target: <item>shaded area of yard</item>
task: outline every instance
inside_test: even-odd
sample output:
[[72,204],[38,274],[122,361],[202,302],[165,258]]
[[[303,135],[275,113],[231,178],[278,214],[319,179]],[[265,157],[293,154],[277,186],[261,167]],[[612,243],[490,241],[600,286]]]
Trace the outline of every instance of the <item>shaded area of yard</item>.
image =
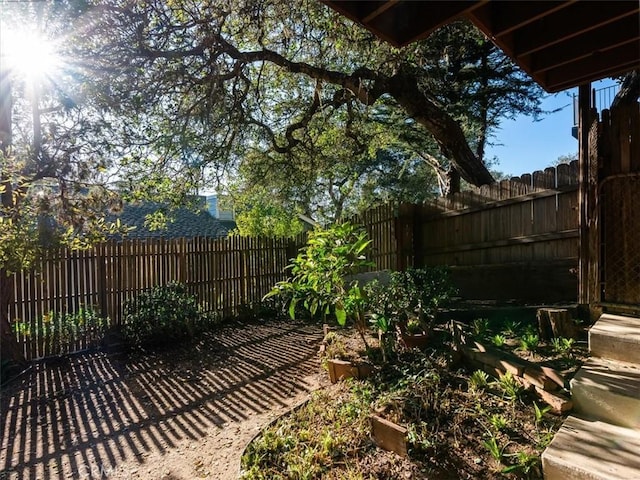
[[317,387],[319,367],[317,352],[323,334],[317,326],[287,323],[269,323],[262,325],[228,327],[190,345],[149,355],[111,355],[92,353],[63,359],[53,363],[38,363],[28,375],[2,392],[1,414],[0,478],[60,479],[67,478],[235,478],[242,446],[271,418],[307,396],[308,391]]

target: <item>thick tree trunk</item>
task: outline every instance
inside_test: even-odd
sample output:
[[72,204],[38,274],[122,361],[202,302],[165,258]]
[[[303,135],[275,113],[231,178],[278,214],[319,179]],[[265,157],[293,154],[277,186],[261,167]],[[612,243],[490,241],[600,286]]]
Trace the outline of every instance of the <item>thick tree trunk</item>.
[[387,89],[391,95],[410,116],[427,129],[431,133],[438,144],[444,156],[448,158],[460,176],[470,183],[477,186],[493,183],[494,179],[482,161],[473,153],[461,128],[437,101],[424,93],[419,89],[415,76],[398,74],[388,80]]
[[451,197],[457,193],[460,193],[461,187],[461,182],[460,175],[455,168],[451,168],[447,174],[448,188],[447,193],[447,197]]

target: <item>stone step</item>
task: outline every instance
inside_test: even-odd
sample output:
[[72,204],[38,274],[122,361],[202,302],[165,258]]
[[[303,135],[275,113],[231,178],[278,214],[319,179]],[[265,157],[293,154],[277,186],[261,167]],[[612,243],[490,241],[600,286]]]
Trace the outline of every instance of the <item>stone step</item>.
[[604,422],[587,420],[573,416],[569,416],[542,455],[543,474],[546,480],[575,480],[579,479],[602,480],[635,480],[640,479],[640,431],[612,425]]
[[586,361],[571,381],[571,393],[575,412],[586,418],[591,418],[630,428],[640,429],[640,368],[636,365],[593,357]]
[[640,318],[619,315],[607,314],[603,314],[589,331],[589,346],[591,355],[594,356],[632,363],[640,364]]

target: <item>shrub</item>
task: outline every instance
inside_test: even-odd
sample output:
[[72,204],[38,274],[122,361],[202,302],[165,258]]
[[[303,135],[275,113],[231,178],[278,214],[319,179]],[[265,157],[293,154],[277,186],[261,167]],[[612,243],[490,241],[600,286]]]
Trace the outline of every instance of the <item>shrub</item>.
[[364,287],[368,301],[367,307],[370,311],[406,325],[411,318],[417,319],[425,327],[435,315],[439,307],[447,303],[456,291],[451,282],[449,270],[444,267],[430,267],[418,269],[408,269],[402,272],[392,272],[386,285],[375,280]]
[[111,320],[102,317],[96,312],[90,308],[81,308],[76,312],[66,312],[66,313],[51,311],[43,315],[34,322],[23,321],[19,320],[13,322],[12,326],[15,334],[27,337],[34,337],[42,340],[49,352],[54,355],[61,355],[70,353],[75,343],[83,339],[96,343],[101,340],[109,326]]
[[137,346],[152,346],[192,337],[196,332],[204,329],[210,323],[209,316],[203,313],[199,307],[196,297],[190,294],[184,284],[173,282],[166,285],[154,287],[127,301],[124,306],[123,336],[130,343]]
[[328,315],[334,316],[339,324],[344,326],[348,318],[353,318],[365,344],[364,330],[366,326],[364,315],[364,296],[356,280],[348,281],[347,277],[359,272],[362,268],[373,265],[366,257],[371,242],[362,228],[347,222],[334,225],[326,229],[317,229],[309,233],[307,245],[302,249],[289,267],[291,274],[289,279],[277,283],[263,300],[275,296],[282,296],[289,301],[289,312],[292,319],[296,317],[296,307],[301,306],[313,316],[319,315],[324,321]]

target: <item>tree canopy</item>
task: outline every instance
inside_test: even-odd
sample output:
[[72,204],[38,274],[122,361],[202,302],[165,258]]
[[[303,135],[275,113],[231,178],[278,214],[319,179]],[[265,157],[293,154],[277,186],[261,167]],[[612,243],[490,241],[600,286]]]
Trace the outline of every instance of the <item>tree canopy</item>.
[[540,91],[471,25],[458,24],[445,27],[434,39],[417,43],[398,51],[318,2],[302,0],[293,5],[287,2],[246,0],[197,2],[155,0],[140,2],[109,0],[87,10],[73,43],[73,56],[100,74],[91,81],[97,98],[128,120],[119,127],[120,138],[139,148],[135,154],[148,157],[151,150],[161,166],[174,169],[174,173],[197,176],[205,166],[227,166],[243,158],[250,149],[268,150],[286,157],[313,146],[312,130],[339,114],[345,119],[356,106],[367,119],[376,115],[384,104],[396,126],[413,122],[436,147],[437,155],[451,163],[464,179],[477,186],[493,180],[482,160],[485,144],[500,115],[519,112],[538,113]]

